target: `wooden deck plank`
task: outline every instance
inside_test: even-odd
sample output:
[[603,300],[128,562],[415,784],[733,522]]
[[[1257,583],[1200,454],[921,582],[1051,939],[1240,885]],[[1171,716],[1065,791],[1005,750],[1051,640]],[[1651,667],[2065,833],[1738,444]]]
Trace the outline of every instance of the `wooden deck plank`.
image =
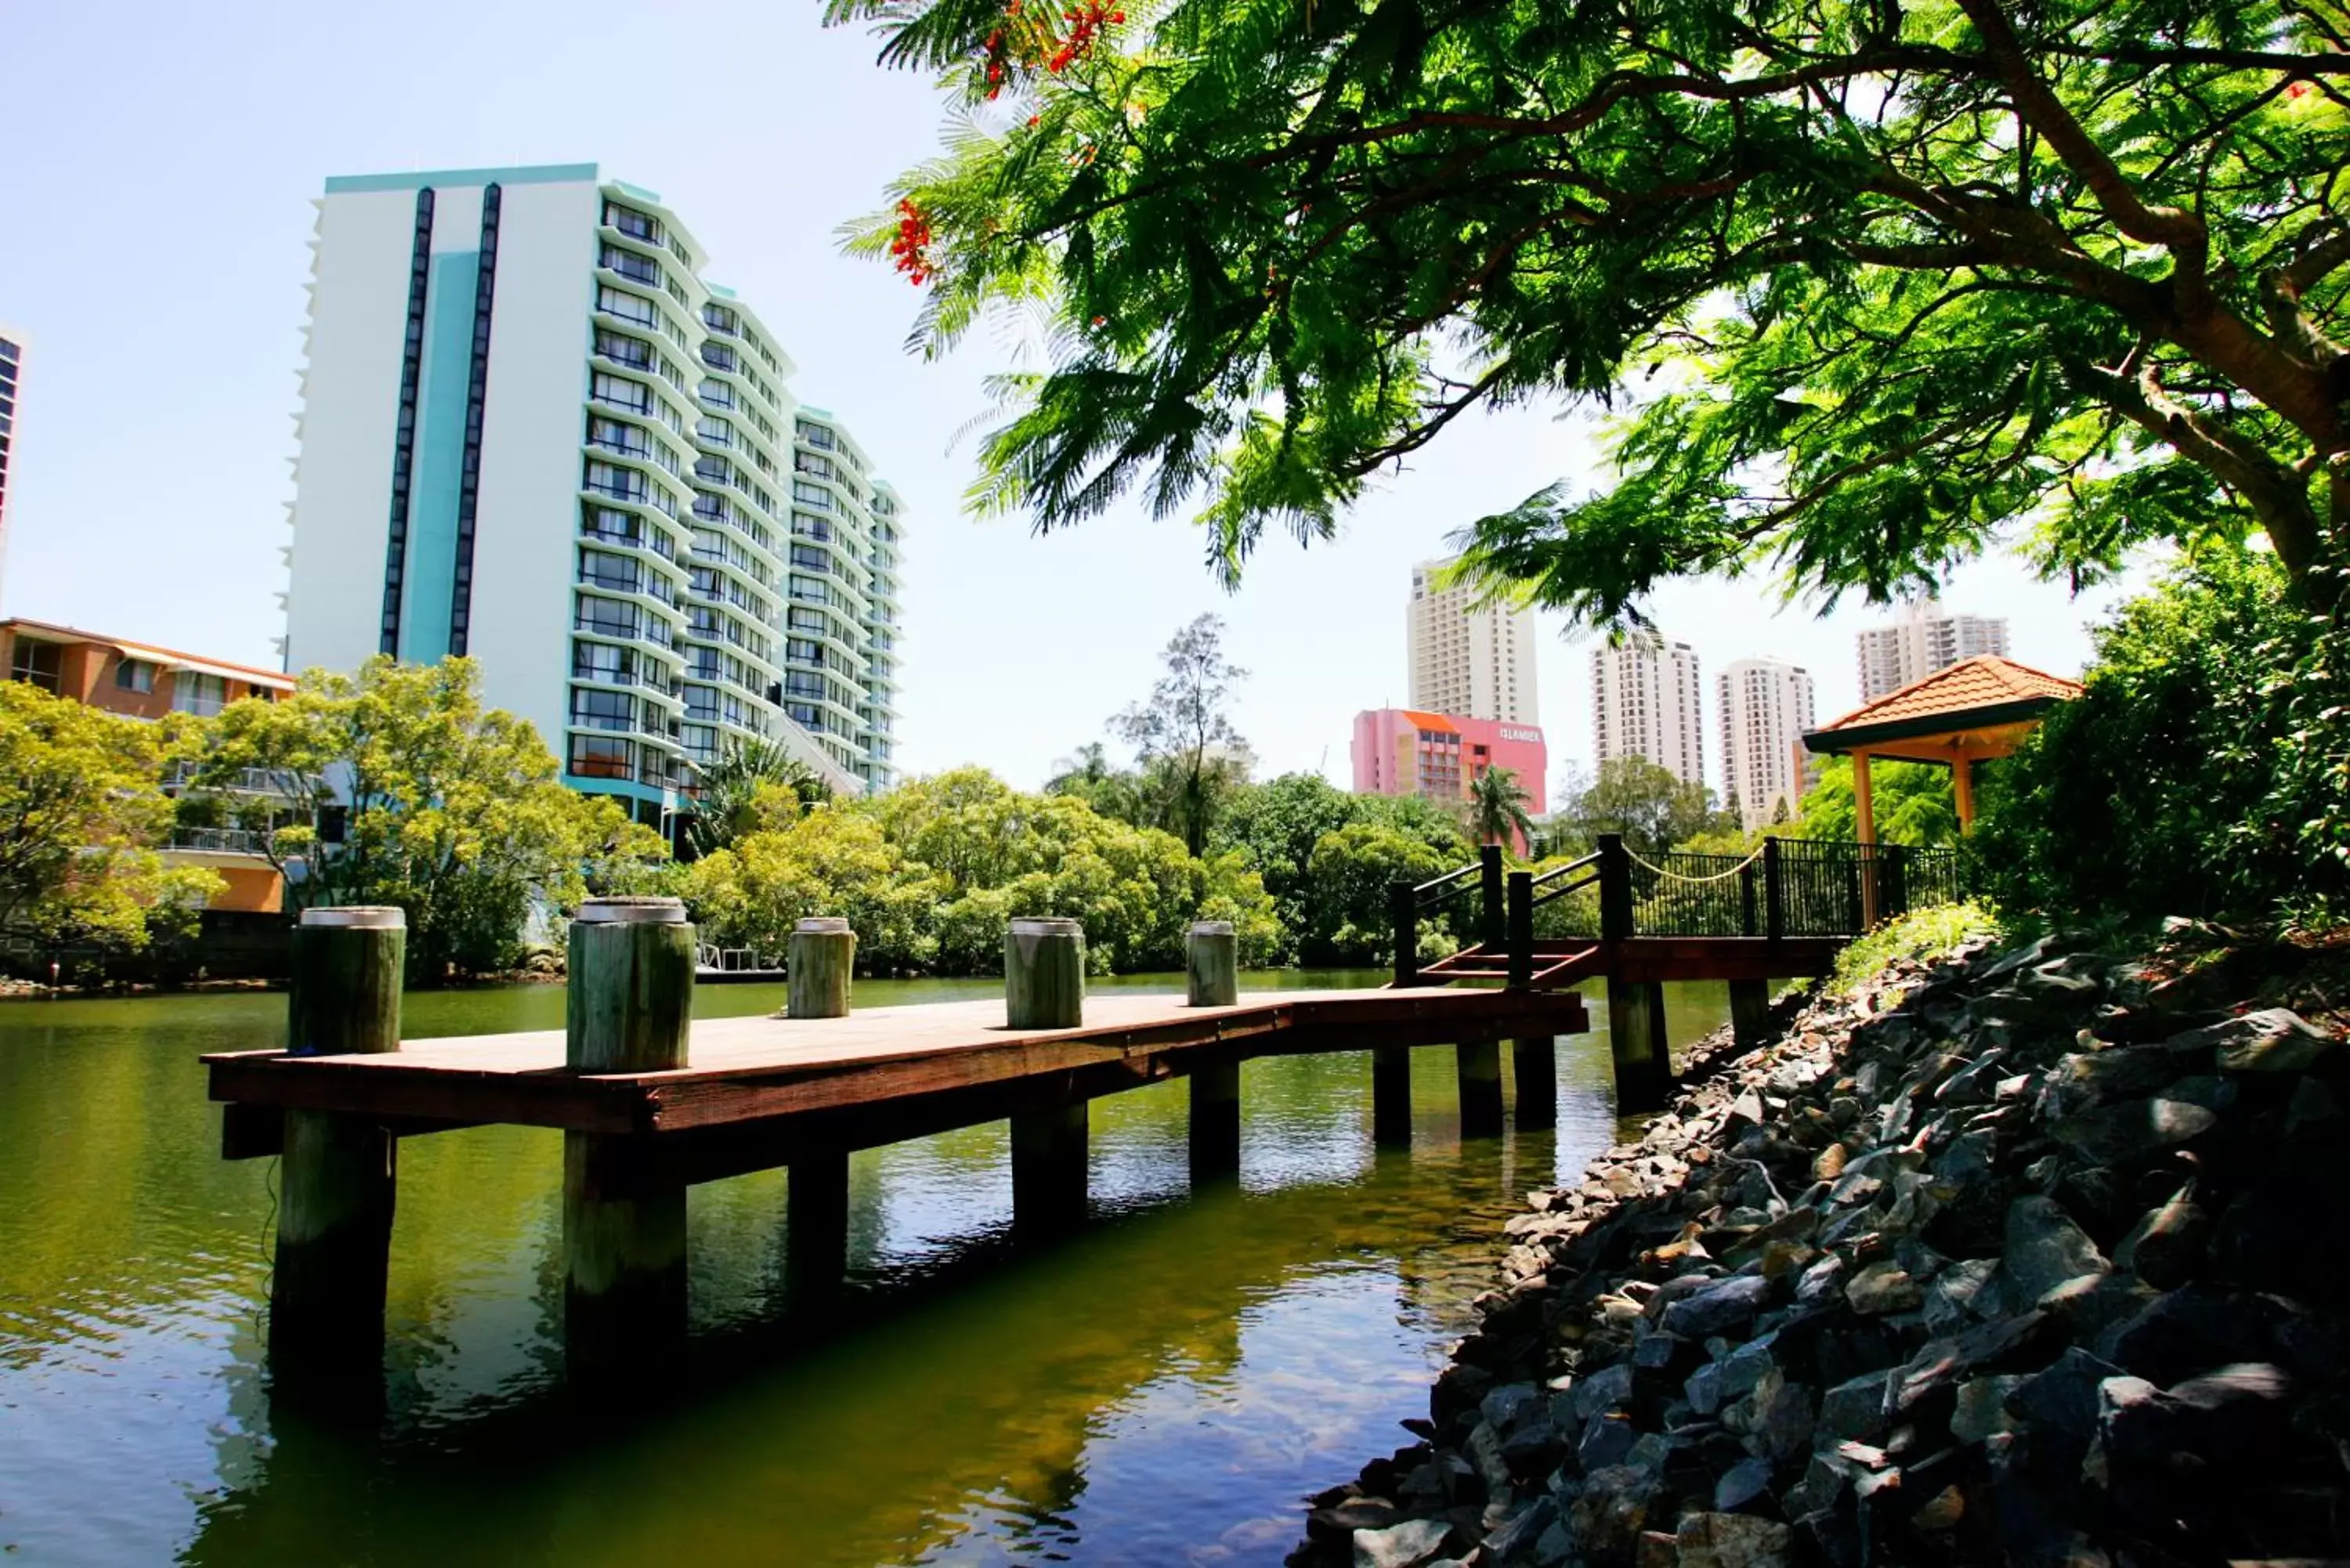
[[1111,992],[1088,999],[1087,1024],[1072,1030],[1014,1031],[1003,1026],[1003,1002],[993,1000],[876,1009],[839,1020],[726,1019],[696,1023],[689,1067],[660,1073],[583,1076],[566,1070],[561,1031],[406,1042],[396,1054],[296,1058],[255,1052],[208,1055],[214,1100],[453,1121],[507,1122],[614,1133],[657,1133],[806,1114],[1101,1068],[1139,1084],[1180,1070],[1170,1058],[1203,1048],[1255,1054],[1492,1038],[1512,1033],[1575,1033],[1588,1025],[1574,995],[1431,988],[1251,993],[1232,1006],[1188,1008],[1180,997]]

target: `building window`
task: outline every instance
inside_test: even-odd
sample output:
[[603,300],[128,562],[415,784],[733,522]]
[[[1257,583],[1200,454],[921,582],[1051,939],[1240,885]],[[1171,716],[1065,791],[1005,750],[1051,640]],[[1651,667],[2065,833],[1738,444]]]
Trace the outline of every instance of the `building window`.
[[628,741],[598,735],[576,735],[571,740],[568,770],[575,777],[627,779],[630,775],[632,748]]
[[639,370],[651,369],[657,357],[651,345],[625,334],[599,328],[595,333],[594,349],[598,356]]
[[115,670],[115,684],[119,690],[144,693],[152,691],[156,667],[151,662],[124,657],[118,664]]
[[658,285],[660,279],[660,265],[651,259],[618,246],[608,244],[601,247],[599,261],[604,267],[635,282],[647,285]]
[[738,314],[730,307],[714,303],[704,304],[702,314],[703,322],[710,329],[732,336],[738,334],[740,328]]
[[20,637],[16,641],[10,671],[11,679],[32,684],[52,693],[59,692],[61,685],[61,649],[57,645],[26,640]]
[[661,234],[660,222],[650,214],[619,202],[607,200],[604,205],[604,222],[607,225],[632,238],[653,244],[660,244]]
[[625,693],[577,689],[573,694],[572,722],[578,727],[623,732],[632,729],[635,720],[635,701]]
[[175,675],[172,683],[172,707],[174,711],[203,716],[216,715],[227,703],[227,683],[224,677],[182,670]]

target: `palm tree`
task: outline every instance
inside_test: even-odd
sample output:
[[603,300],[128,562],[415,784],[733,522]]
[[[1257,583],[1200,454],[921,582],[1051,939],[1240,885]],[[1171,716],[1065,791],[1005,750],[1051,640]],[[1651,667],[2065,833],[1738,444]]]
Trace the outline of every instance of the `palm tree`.
[[1535,825],[1526,807],[1529,797],[1519,784],[1515,770],[1490,766],[1473,780],[1462,808],[1468,829],[1480,844],[1509,844],[1522,840],[1530,844]]
[[754,798],[761,785],[780,785],[794,792],[804,808],[831,798],[832,788],[813,767],[793,756],[778,742],[762,738],[731,738],[719,757],[701,769],[694,812],[688,823],[687,838],[697,857],[726,846],[755,826]]

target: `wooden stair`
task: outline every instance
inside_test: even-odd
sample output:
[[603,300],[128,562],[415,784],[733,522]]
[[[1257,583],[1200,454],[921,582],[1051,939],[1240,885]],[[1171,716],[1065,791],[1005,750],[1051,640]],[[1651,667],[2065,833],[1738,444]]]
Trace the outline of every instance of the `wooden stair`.
[[[1536,989],[1558,989],[1604,971],[1604,949],[1597,943],[1538,943],[1534,955],[1534,969],[1528,984]],[[1511,962],[1506,949],[1491,949],[1481,942],[1461,950],[1418,971],[1421,981],[1442,984],[1459,981],[1478,980],[1508,981]]]

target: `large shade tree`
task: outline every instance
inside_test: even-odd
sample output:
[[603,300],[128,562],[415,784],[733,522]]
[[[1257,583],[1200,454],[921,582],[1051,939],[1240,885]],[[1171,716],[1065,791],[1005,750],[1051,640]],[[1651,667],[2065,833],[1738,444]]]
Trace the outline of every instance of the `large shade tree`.
[[1471,567],[1586,618],[1615,618],[1662,577],[1778,561],[1799,585],[1887,597],[2015,530],[2045,572],[2093,576],[2139,540],[2263,529],[2297,579],[2350,535],[2350,369],[2343,318],[2350,261],[2350,14],[2338,0],[1197,0],[1117,9],[998,0],[830,0],[833,20],[871,19],[887,63],[941,72],[958,104],[941,154],[903,178],[895,208],[858,235],[928,288],[915,338],[938,351],[997,306],[1035,320],[1045,358],[1000,382],[1006,409],[984,443],[975,501],[1055,527],[1087,518],[1135,487],[1159,513],[1198,507],[1212,566],[1234,576],[1268,527],[1321,539],[1367,483],[1475,409],[1587,395],[1622,409],[1605,489],[1554,488],[1475,526]]

